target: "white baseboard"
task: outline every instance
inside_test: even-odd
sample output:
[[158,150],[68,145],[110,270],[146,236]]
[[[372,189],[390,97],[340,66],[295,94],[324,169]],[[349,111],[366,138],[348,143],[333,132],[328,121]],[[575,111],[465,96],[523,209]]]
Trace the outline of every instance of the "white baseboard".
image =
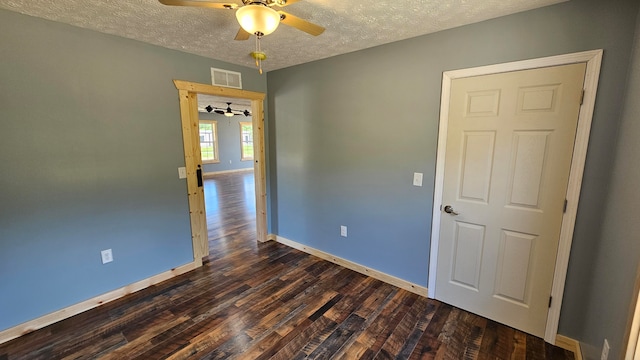
[[146,288],[187,272],[195,269],[197,265],[195,261],[178,267],[109,292],[62,309],[37,318],[7,329],[0,332],[0,344],[4,343],[36,330],[94,308]]
[[207,172],[203,173],[203,177],[208,178],[206,177],[211,177],[216,175],[233,173],[246,172],[253,172],[254,168],[252,166],[251,168],[235,169],[231,170],[227,170],[212,172]]
[[555,345],[566,350],[573,351],[575,360],[583,360],[580,344],[578,341],[562,335],[556,335]]
[[425,297],[427,296],[427,288],[404,280],[385,273],[381,272],[353,262],[310,247],[282,237],[270,234],[267,239],[274,240],[288,246],[331,262],[342,266],[360,273],[374,278],[384,282]]

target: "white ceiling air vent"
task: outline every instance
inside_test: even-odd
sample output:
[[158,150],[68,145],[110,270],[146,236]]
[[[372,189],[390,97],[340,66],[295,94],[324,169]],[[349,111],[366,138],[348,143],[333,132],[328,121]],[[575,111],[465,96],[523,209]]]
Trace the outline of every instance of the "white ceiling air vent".
[[242,89],[241,72],[228,71],[223,69],[211,68],[212,84],[214,85]]

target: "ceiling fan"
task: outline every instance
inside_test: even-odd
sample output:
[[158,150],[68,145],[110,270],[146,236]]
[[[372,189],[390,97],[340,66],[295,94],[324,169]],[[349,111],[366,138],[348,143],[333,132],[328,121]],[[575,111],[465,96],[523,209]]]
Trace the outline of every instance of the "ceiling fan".
[[227,102],[227,108],[220,108],[209,105],[205,107],[205,110],[210,113],[213,111],[213,112],[230,117],[237,115],[251,116],[251,113],[247,110],[242,111],[238,110],[235,110],[231,109],[231,102]]
[[234,40],[246,40],[253,34],[260,36],[268,35],[276,29],[279,23],[293,27],[314,36],[318,36],[324,32],[325,28],[295,16],[283,11],[277,11],[272,8],[273,6],[282,7],[298,2],[300,0],[242,0],[242,6],[235,3],[221,3],[205,0],[201,1],[187,0],[159,0],[163,5],[200,7],[219,9],[233,10],[237,9],[236,16],[241,27]]
[[260,48],[260,41],[261,37],[269,34],[276,30],[280,23],[293,27],[314,36],[318,36],[324,32],[325,28],[295,16],[283,11],[276,11],[272,7],[283,7],[297,2],[300,0],[242,0],[242,6],[235,3],[222,3],[205,0],[200,1],[192,0],[159,0],[163,5],[202,7],[218,9],[236,10],[236,17],[240,25],[240,28],[235,36],[235,40],[247,40],[251,34],[256,35],[256,51],[249,53],[255,60],[261,74],[262,74],[261,62],[266,59],[266,55]]

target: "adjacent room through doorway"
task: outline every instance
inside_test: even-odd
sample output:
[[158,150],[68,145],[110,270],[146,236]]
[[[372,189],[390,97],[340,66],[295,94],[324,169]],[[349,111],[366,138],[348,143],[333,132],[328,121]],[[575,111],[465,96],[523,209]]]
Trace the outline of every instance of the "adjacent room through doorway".
[[199,135],[204,177],[204,194],[209,246],[211,252],[238,237],[256,240],[256,215],[255,182],[253,164],[253,145],[251,104],[250,100],[198,94]]
[[252,239],[251,242],[256,242],[255,190],[254,173],[250,171],[244,171],[217,174],[204,178],[205,207],[207,216],[208,239],[210,252],[219,247],[214,243],[219,242],[223,243],[231,241],[235,238]]

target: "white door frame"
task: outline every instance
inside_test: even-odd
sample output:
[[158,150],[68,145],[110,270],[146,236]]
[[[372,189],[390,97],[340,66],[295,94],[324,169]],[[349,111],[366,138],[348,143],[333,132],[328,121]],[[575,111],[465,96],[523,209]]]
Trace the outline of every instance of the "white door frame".
[[634,360],[640,358],[640,295],[638,292],[638,284],[640,284],[637,280],[636,282],[636,289],[635,293],[636,297],[636,301],[635,310],[632,315],[632,320],[631,325],[628,331],[628,341],[624,359],[627,360]]
[[567,201],[567,207],[563,217],[551,295],[553,299],[548,315],[545,333],[545,342],[555,343],[573,235],[591,125],[596,96],[603,51],[601,49],[591,51],[485,66],[444,72],[443,76],[435,181],[431,239],[428,285],[428,296],[435,299],[437,294],[436,283],[437,260],[439,243],[442,197],[444,181],[444,167],[449,111],[450,92],[452,80],[460,78],[571,64],[578,63],[587,63],[584,87],[585,92],[583,103],[580,110],[566,197]]

